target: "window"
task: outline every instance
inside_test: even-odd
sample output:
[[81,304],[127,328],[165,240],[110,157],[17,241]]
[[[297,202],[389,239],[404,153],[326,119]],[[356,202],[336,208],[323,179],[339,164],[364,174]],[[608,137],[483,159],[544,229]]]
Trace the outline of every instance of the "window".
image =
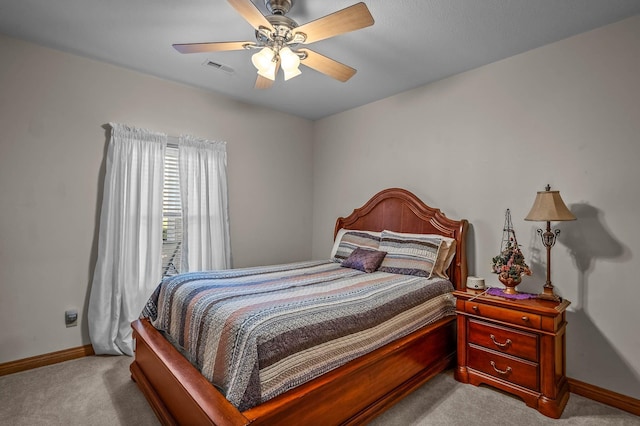
[[[164,155],[162,227],[162,276],[166,277],[190,271],[224,269],[230,266],[230,257],[226,181],[226,142],[210,141],[185,135],[178,137],[168,137]],[[188,185],[189,191],[184,191],[183,185]],[[209,191],[215,187],[218,191]]]
[[166,149],[164,163],[163,211],[163,235],[162,258],[162,277],[179,274],[181,266],[182,244],[182,213],[180,189],[178,159],[179,151],[177,146],[168,145]]

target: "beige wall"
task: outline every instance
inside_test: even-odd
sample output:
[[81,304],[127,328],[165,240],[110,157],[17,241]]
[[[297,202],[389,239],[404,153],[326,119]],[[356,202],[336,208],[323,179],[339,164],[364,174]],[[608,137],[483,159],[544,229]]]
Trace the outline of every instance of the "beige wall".
[[[103,125],[109,122],[123,123],[176,135],[187,133],[201,137],[227,141],[232,248],[233,264],[237,267],[307,259],[311,256],[312,122],[233,101],[221,96],[102,63],[0,36],[0,232],[0,363],[78,346],[89,343],[85,313],[90,281],[95,263],[98,223],[104,174],[104,157],[107,138]],[[80,309],[80,326],[67,329],[64,324],[64,311],[73,307]]]
[[524,290],[539,291],[545,279],[545,255],[534,228],[543,225],[524,221],[537,192],[549,182],[578,216],[578,221],[556,224],[563,230],[552,252],[552,279],[560,294],[572,301],[567,334],[568,376],[640,399],[640,318],[638,280],[640,244],[640,229],[637,212],[640,205],[640,16],[617,23],[352,110],[316,122],[314,148],[314,190],[313,257],[322,259],[329,254],[335,217],[346,214],[383,188],[397,186],[412,190],[428,204],[440,208],[451,218],[467,218],[472,225],[468,241],[471,253],[470,272],[485,277],[491,284],[498,285],[489,268],[491,258],[499,252],[505,209],[510,207],[518,237],[528,261],[534,265],[534,276],[525,278]]

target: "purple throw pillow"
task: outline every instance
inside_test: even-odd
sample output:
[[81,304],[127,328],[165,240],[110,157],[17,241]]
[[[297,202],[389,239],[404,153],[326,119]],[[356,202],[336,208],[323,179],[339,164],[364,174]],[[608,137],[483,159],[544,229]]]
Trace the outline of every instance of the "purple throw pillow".
[[359,270],[368,273],[376,271],[382,262],[387,253],[387,252],[362,248],[358,247],[349,255],[349,257],[342,262],[341,266]]

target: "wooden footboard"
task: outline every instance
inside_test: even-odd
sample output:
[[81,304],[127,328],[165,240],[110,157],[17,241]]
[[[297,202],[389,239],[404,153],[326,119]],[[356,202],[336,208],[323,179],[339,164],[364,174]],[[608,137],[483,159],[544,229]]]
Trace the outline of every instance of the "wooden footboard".
[[145,320],[138,320],[132,324],[136,346],[135,359],[131,366],[132,377],[138,385],[163,424],[232,425],[253,424],[257,425],[294,424],[317,425],[361,424],[373,418],[453,363],[455,352],[455,317],[448,317],[332,371],[260,405],[243,412],[239,411],[224,398],[189,362]]

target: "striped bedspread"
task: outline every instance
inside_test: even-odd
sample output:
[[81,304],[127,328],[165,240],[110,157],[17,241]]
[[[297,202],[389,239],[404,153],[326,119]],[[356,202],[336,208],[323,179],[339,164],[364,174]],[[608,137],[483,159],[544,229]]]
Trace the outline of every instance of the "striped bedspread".
[[455,313],[453,287],[449,281],[379,272],[367,274],[330,261],[311,261],[282,265],[207,272],[187,273],[165,279],[150,298],[142,315],[150,320],[228,400],[242,411],[250,408],[439,319]]

